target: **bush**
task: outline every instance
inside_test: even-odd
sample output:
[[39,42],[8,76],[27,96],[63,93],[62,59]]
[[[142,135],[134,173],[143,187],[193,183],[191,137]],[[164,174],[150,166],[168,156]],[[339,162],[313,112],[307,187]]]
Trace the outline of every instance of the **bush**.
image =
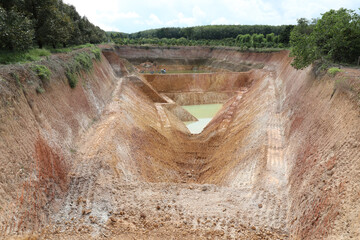
[[51,55],[51,52],[49,50],[45,49],[32,49],[28,51],[28,55],[35,55],[40,57],[47,56]]
[[68,80],[69,85],[71,88],[75,88],[77,84],[78,80],[76,73],[74,72],[70,69],[68,69],[65,74],[66,74],[66,76]]
[[100,61],[101,59],[101,50],[100,49],[96,47],[96,48],[91,49],[91,51],[94,55],[96,60]]
[[50,51],[49,51],[45,49],[31,49],[31,50],[23,52],[5,51],[0,51],[0,64],[4,64],[23,63],[33,61],[37,61],[41,59],[41,57],[51,55]]
[[49,81],[50,80],[51,72],[48,67],[47,67],[43,65],[33,65],[31,68],[38,76],[42,81],[42,82],[47,81]]
[[75,61],[81,65],[82,70],[89,71],[93,68],[92,58],[90,57],[89,53],[87,53],[83,52],[75,56]]
[[85,71],[87,72],[92,70],[93,68],[93,59],[101,60],[101,50],[98,48],[93,48],[92,50],[91,48],[91,53],[87,52],[84,52],[76,54],[73,58],[73,60],[65,67],[67,68],[65,73],[68,80],[68,82],[71,88],[75,88],[77,84],[78,80],[78,75],[81,71]]
[[50,49],[51,53],[68,53],[72,51],[74,49],[70,48],[58,48],[56,49]]
[[98,47],[96,47],[92,44],[89,43],[85,44],[73,46],[68,47],[64,48],[59,48],[53,49],[53,48],[49,50],[53,53],[68,53],[74,50],[76,50],[84,48],[92,48],[96,49]]
[[24,87],[22,85],[18,74],[14,72],[11,72],[10,75],[15,81],[17,86],[21,88]]
[[6,51],[0,51],[0,64],[9,64],[21,62],[25,62],[26,57],[24,52],[18,52],[8,51],[4,50]]
[[333,68],[328,69],[328,73],[329,75],[334,77],[337,73],[343,71],[340,69],[335,67],[331,67]]
[[51,55],[50,51],[49,51],[45,49],[30,49],[25,55],[25,60],[28,61],[37,61],[41,59],[41,57],[47,56]]
[[36,92],[39,94],[41,94],[45,92],[45,89],[39,86],[39,87],[36,88]]
[[89,43],[86,44],[78,45],[71,48],[74,50],[85,48],[90,47],[94,47],[94,45]]

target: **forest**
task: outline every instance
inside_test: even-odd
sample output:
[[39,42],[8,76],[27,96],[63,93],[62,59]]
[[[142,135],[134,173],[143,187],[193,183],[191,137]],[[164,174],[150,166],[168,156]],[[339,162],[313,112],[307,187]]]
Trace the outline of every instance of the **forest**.
[[167,28],[153,29],[130,34],[112,32],[108,32],[108,36],[117,44],[147,44],[170,45],[178,45],[193,46],[197,45],[210,46],[229,46],[240,47],[245,50],[252,48],[283,48],[289,46],[290,33],[294,26],[292,25],[273,26],[267,25],[210,25],[208,26],[202,26],[182,28]]
[[61,0],[0,0],[0,49],[4,49],[14,51],[23,51],[35,47],[43,48],[44,47],[50,47],[54,48],[61,47],[65,47],[69,45],[78,45],[88,43],[100,43],[107,40],[106,32],[93,24],[85,17],[81,17],[74,7],[65,3]]

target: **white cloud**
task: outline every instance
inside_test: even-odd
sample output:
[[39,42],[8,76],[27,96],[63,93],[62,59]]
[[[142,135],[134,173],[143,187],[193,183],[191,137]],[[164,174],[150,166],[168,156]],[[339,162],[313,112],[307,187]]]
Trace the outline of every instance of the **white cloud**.
[[276,24],[281,18],[281,16],[276,8],[278,3],[275,1],[272,5],[269,1],[263,0],[224,0],[224,5],[225,5],[230,16],[235,20],[243,24]]
[[195,24],[197,20],[195,19],[197,18],[191,17],[185,17],[183,13],[179,13],[178,16],[178,20],[177,18],[178,23],[188,25],[188,26],[193,25]]
[[156,16],[158,15],[152,14],[150,15],[148,20],[146,20],[146,23],[149,25],[161,25],[163,22]]
[[169,26],[185,26],[193,26],[197,24],[201,24],[201,19],[205,17],[206,17],[206,13],[199,7],[198,6],[194,6],[192,9],[192,16],[190,17],[186,17],[184,13],[180,12],[177,14],[177,18],[166,22],[166,25]]
[[267,24],[271,25],[290,24],[296,24],[296,19],[304,17],[309,19],[319,17],[324,13],[332,8],[337,9],[343,7],[358,10],[359,0],[295,0],[197,0],[185,0],[181,1],[173,0],[154,0],[150,1],[138,0],[102,0],[100,2],[85,0],[64,0],[64,2],[75,6],[80,15],[85,16],[93,23],[99,26],[105,30],[120,29],[120,31],[131,33],[149,28],[168,26],[180,27],[197,25],[220,24]]
[[120,13],[116,14],[117,18],[120,19],[129,19],[138,18],[140,17],[138,13],[134,12],[129,12],[125,13]]
[[206,16],[206,14],[200,7],[196,6],[194,6],[192,10],[193,17],[196,18],[202,18]]
[[321,17],[321,13],[325,13],[331,9],[338,9],[342,7],[347,8],[354,9],[353,5],[354,5],[355,1],[349,0],[344,0],[340,1],[334,0],[320,0],[316,1],[308,0],[302,0],[301,2],[294,0],[290,0],[286,1],[283,1],[281,4],[283,16],[282,20],[283,22],[296,24],[296,19],[302,18],[306,18],[308,19]]

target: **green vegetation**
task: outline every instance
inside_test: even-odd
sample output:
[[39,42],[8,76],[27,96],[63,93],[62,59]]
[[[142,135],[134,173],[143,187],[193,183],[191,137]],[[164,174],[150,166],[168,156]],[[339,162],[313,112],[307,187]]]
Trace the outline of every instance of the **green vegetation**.
[[77,84],[78,81],[76,73],[73,68],[69,67],[68,68],[65,73],[68,80],[69,85],[71,88],[75,88]]
[[74,51],[72,50],[76,50],[84,48],[92,48],[95,46],[92,44],[88,43],[86,44],[76,45],[74,46],[63,48],[49,49],[51,53],[68,53]]
[[35,32],[32,26],[32,21],[26,17],[24,13],[18,12],[15,7],[10,9],[6,10],[0,6],[0,42],[2,46],[0,47],[11,50],[25,50],[29,44],[31,44]]
[[5,50],[0,51],[0,64],[4,64],[23,63],[34,61],[39,61],[42,57],[51,55],[51,53],[69,53],[75,50],[85,48],[90,48],[91,51],[95,56],[97,60],[100,60],[101,56],[101,50],[97,47],[96,47],[92,44],[81,44],[83,45],[78,45],[66,48],[48,49],[42,48],[44,49],[31,49],[27,51],[23,51],[21,52]]
[[190,40],[201,40],[205,39],[212,40],[219,40],[229,38],[236,38],[240,34],[251,34],[249,35],[258,34],[262,34],[265,36],[272,33],[282,36],[279,41],[287,45],[286,38],[290,33],[292,26],[290,25],[275,26],[265,25],[209,25],[207,26],[202,26],[181,28],[177,27],[154,29],[143,31],[131,34],[108,32],[108,34],[112,39],[121,38],[138,39],[143,38],[147,39],[154,38],[162,39],[163,38],[171,39],[173,38],[177,39],[184,38]]
[[251,49],[256,51],[256,49],[264,49],[271,48],[279,50],[285,47],[284,43],[279,43],[279,36],[275,36],[274,34],[267,34],[271,36],[267,38],[262,34],[255,34],[251,35],[248,34],[244,35],[239,35],[235,38],[229,38],[218,40],[211,40],[207,39],[199,40],[189,40],[184,38],[176,39],[174,38],[170,39],[164,38],[160,39],[154,38],[147,39],[143,38],[139,39],[115,39],[114,42],[121,45],[143,45],[147,46],[151,45],[168,46],[215,46],[239,47],[243,50],[247,50]]
[[94,55],[96,60],[100,61],[101,59],[101,50],[98,48],[92,48],[91,51]]
[[36,88],[36,93],[41,94],[45,92],[45,89],[39,86],[39,87]]
[[32,66],[31,67],[31,68],[38,76],[42,81],[43,83],[48,81],[50,80],[51,72],[49,68],[43,65],[34,65]]
[[71,61],[66,65],[66,71],[65,73],[68,80],[69,85],[71,88],[75,88],[78,82],[78,76],[81,72],[82,71],[88,72],[92,70],[93,68],[93,61],[94,59],[98,61],[101,60],[101,51],[99,48],[95,47],[93,48],[92,48],[90,52],[85,52],[78,53],[74,56],[73,56]]
[[333,68],[328,69],[328,74],[332,76],[335,76],[337,73],[343,71],[340,69],[335,67],[331,67]]
[[13,79],[15,80],[17,87],[22,88],[23,87],[18,74],[14,72],[11,72],[10,74]]
[[290,32],[294,26],[290,25],[277,26],[259,25],[213,25],[209,26],[203,26],[183,28],[164,28],[148,30],[132,34],[109,32],[106,34],[116,43],[122,45],[149,45],[172,46],[222,46],[239,47],[243,50],[262,48],[283,48],[288,46],[289,42]]
[[83,52],[78,54],[77,54],[74,59],[76,64],[74,65],[76,69],[77,73],[78,72],[81,70],[90,71],[92,69],[93,65],[91,55],[90,57],[89,53]]
[[302,69],[308,66],[313,62],[318,60],[326,64],[330,62],[353,64],[357,62],[360,56],[360,15],[351,10],[342,8],[338,10],[331,10],[323,14],[321,19],[316,19],[311,22],[308,20],[303,18],[299,19],[297,24],[291,33],[290,39],[291,49],[291,56],[295,57],[292,65],[298,69]]
[[60,46],[65,47],[69,45],[78,45],[88,43],[99,43],[108,39],[105,32],[88,21],[87,17],[81,17],[73,6],[66,4],[61,0],[2,0],[0,3],[0,49],[5,50],[21,52],[29,49],[36,45],[40,48],[47,46],[53,47],[54,49]]
[[50,51],[45,49],[30,49],[32,50],[18,52],[14,51],[4,50],[0,51],[0,64],[24,63],[27,62],[33,61],[37,61],[41,59],[41,57],[51,55]]

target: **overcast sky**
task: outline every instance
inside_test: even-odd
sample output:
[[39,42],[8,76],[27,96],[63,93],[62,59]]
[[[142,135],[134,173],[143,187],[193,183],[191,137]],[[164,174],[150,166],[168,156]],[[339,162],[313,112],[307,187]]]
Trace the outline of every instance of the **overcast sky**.
[[356,10],[360,7],[359,0],[216,0],[153,0],[149,1],[133,0],[102,0],[98,1],[80,0],[64,0],[64,2],[75,6],[80,15],[85,16],[94,24],[107,31],[116,31],[130,33],[148,29],[167,27],[183,27],[216,24],[240,24],[244,25],[261,24],[271,25],[296,24],[297,19],[303,17],[310,19],[320,17],[320,14],[332,9],[338,9],[342,7]]

